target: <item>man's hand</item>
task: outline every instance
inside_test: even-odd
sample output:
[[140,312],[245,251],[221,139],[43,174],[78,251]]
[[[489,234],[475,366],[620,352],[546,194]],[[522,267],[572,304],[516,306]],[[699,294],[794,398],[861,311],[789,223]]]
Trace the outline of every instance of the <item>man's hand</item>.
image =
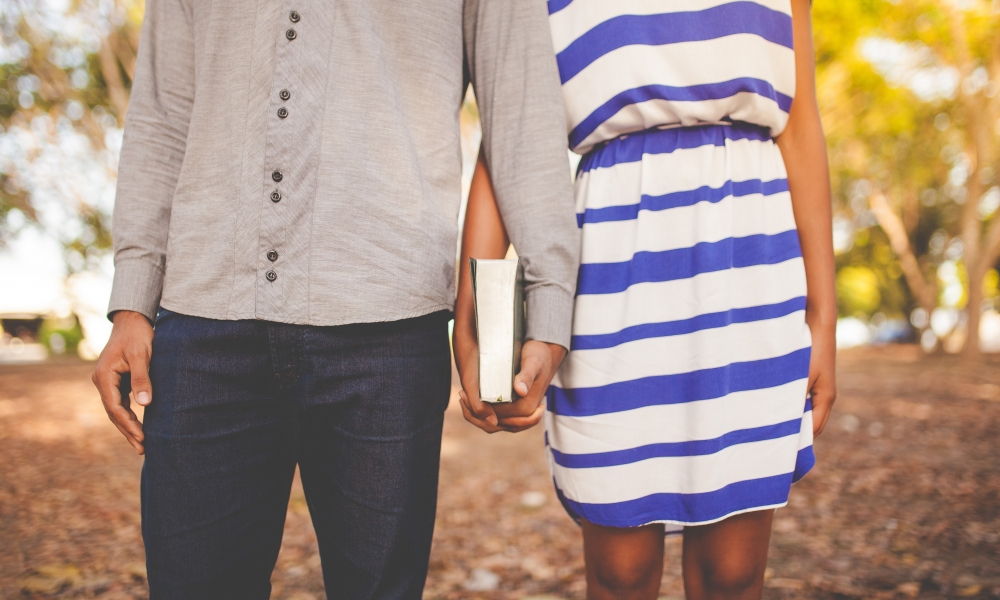
[[145,316],[137,312],[119,311],[113,317],[114,327],[108,343],[99,357],[92,379],[99,392],[106,411],[110,419],[140,455],[144,453],[142,425],[130,406],[130,398],[123,398],[120,389],[124,374],[131,374],[131,398],[144,407],[151,403],[152,391],[148,373],[153,335],[153,328]]
[[566,355],[566,349],[558,345],[531,340],[524,344],[521,354],[521,369],[514,381],[514,389],[520,398],[511,403],[494,405],[494,409],[499,420],[499,424],[505,431],[518,432],[532,427],[542,420],[545,408],[543,401],[547,390],[559,366]]
[[479,396],[478,367],[478,346],[472,324],[461,325],[456,318],[453,340],[456,360],[463,389],[460,393],[461,406],[466,420],[489,433],[501,431],[518,432],[534,426],[541,420],[544,410],[542,403],[545,393],[559,365],[567,354],[562,346],[532,340],[525,343],[522,349],[520,373],[515,377],[514,389],[521,398],[509,404],[493,404],[482,402]]

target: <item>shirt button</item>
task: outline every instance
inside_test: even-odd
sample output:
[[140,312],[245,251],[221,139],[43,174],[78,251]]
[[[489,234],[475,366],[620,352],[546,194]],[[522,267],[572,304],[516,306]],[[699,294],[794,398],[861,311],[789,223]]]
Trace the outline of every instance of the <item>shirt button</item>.
[[285,33],[286,38],[290,41],[295,39],[297,34],[295,30],[291,28],[289,28]]
[[286,89],[282,89],[279,93],[279,98],[280,96],[281,100],[286,101],[290,98],[290,92]]
[[287,117],[288,116],[288,112],[286,108],[282,107],[280,107],[277,112],[278,117],[283,119]]
[[271,176],[273,181],[278,182],[282,181],[283,176],[281,172],[276,170],[272,172]]
[[275,191],[271,192],[270,197],[271,201],[276,203],[280,201],[282,197],[280,193],[279,192],[275,190]]
[[300,18],[300,14],[296,11],[291,11],[289,14],[289,18],[291,22],[295,23],[299,22]]
[[267,280],[272,282],[276,280],[277,278],[277,274],[276,272],[272,270],[268,270],[265,275],[265,276]]
[[266,255],[269,261],[274,262],[278,259],[278,253],[274,250],[269,250]]

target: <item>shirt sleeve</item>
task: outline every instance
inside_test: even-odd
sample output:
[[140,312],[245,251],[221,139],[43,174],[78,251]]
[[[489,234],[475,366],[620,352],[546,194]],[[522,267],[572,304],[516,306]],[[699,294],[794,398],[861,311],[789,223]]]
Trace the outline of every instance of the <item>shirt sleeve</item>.
[[546,3],[540,0],[466,0],[464,18],[466,67],[477,98],[483,130],[483,146],[499,210],[511,240],[525,267],[527,315],[527,338],[561,345],[569,349],[574,295],[579,264],[580,243],[572,194],[565,119],[560,81],[547,18]]
[[108,314],[123,310],[139,312],[152,320],[156,314],[162,290],[171,206],[185,152],[188,129],[193,104],[195,75],[193,19],[191,0],[147,0],[119,165],[119,174],[112,226],[115,272]]

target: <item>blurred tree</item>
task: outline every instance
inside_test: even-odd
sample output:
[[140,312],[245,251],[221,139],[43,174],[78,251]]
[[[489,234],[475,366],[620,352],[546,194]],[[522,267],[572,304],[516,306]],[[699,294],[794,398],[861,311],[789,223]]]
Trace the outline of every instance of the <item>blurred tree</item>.
[[24,224],[36,224],[63,244],[71,270],[90,268],[110,246],[110,213],[117,170],[117,151],[125,116],[143,12],[142,0],[3,0],[0,4],[0,150],[0,247]]
[[[848,240],[840,250],[839,268],[866,266],[876,273],[882,289],[882,309],[908,311],[914,304],[929,314],[941,304],[968,308],[966,353],[975,357],[979,352],[978,334],[984,279],[1000,258],[1000,218],[996,218],[1000,195],[995,178],[1000,168],[1000,3],[992,0],[857,0],[850,2],[816,0],[815,13],[820,100],[831,150],[831,165],[839,203],[838,216],[839,238]],[[971,282],[958,296],[939,284],[938,267],[948,262],[961,263]],[[898,306],[886,307],[885,300],[903,300]],[[892,250],[889,259],[878,249]],[[871,231],[877,224],[879,236]]]

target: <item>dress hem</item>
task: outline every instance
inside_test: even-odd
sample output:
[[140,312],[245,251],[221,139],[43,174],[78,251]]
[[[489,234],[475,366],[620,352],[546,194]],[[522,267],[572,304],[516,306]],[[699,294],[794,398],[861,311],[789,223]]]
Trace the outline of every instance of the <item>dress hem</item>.
[[[681,535],[686,527],[704,526],[720,522],[737,515],[753,512],[778,509],[788,505],[787,499],[785,502],[742,509],[735,511],[714,519],[696,522],[688,522],[665,519],[659,519],[632,524],[603,522],[586,519],[590,523],[598,526],[628,529],[657,524],[681,526],[676,530],[665,530],[665,536]],[[567,509],[567,511],[579,526],[582,517]]]

